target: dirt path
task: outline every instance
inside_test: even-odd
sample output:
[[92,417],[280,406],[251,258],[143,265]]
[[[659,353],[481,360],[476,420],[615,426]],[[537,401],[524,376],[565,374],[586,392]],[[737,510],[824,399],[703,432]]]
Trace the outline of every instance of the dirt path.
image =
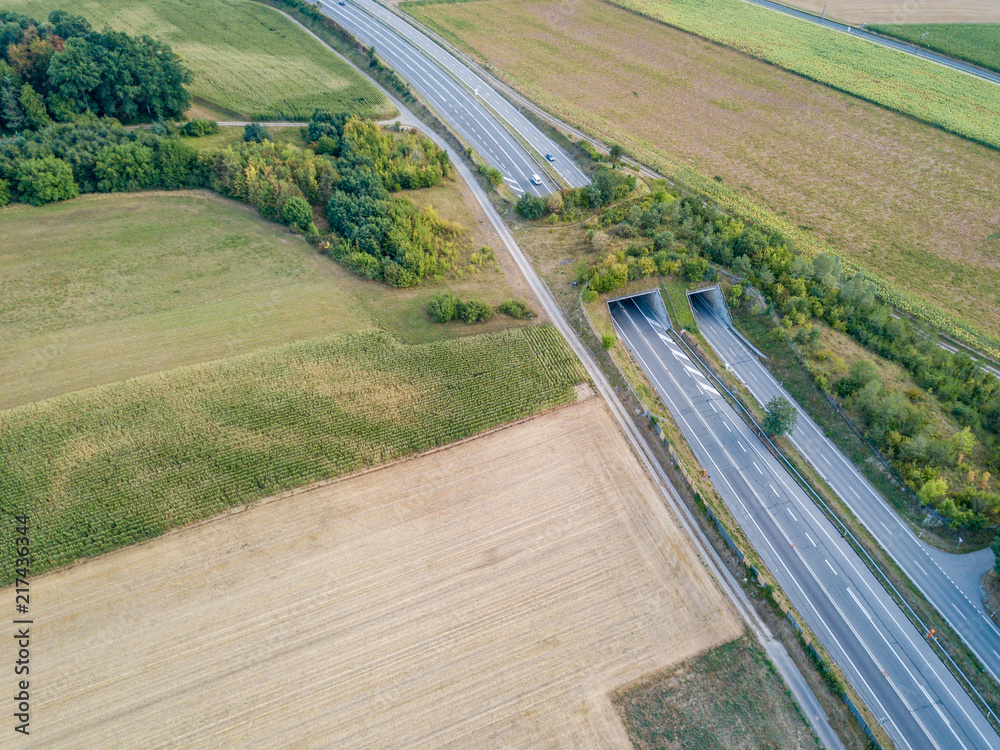
[[606,695],[611,689],[739,635],[742,626],[675,524],[601,402],[593,398],[540,418],[437,453],[224,517],[33,581],[34,637],[32,732],[24,747],[407,747],[628,747],[626,737]]

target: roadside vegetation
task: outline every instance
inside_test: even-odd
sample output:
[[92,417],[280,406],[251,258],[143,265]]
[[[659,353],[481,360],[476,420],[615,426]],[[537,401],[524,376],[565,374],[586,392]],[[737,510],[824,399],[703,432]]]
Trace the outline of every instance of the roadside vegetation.
[[[461,439],[574,399],[574,386],[586,379],[582,367],[553,326],[541,325],[423,345],[404,346],[386,332],[374,331],[297,343],[135,379],[0,412],[1,480],[0,510],[6,517],[24,513],[33,518],[32,574],[117,548],[281,491],[344,474]],[[5,585],[10,582],[14,549],[9,524],[0,531]]]
[[356,71],[287,18],[251,0],[94,0],[84,3],[69,3],[64,0],[11,0],[4,6],[15,12],[43,19],[58,9],[81,15],[96,28],[110,26],[114,31],[148,36],[170,46],[191,73],[191,96],[238,116],[233,119],[282,120],[304,120],[317,108],[353,113],[372,118],[391,117],[395,111],[382,94]]
[[953,24],[935,23],[933,24],[878,24],[867,26],[871,30],[901,39],[1000,73],[1000,24]]
[[731,750],[763,748],[807,748],[820,746],[767,656],[748,634],[740,638],[712,649],[681,664],[645,678],[613,693],[612,700],[622,719],[634,750],[651,750],[668,747],[684,750]]
[[[615,143],[688,190],[703,195],[731,215],[787,237],[804,255],[838,252],[849,269],[869,271],[882,299],[925,319],[976,348],[1000,356],[996,332],[1000,329],[1000,271],[994,250],[1000,221],[1000,195],[992,187],[999,162],[997,152],[653,21],[595,0],[566,0],[559,15],[549,0],[510,4],[495,0],[411,7],[411,14],[489,65],[492,72],[555,115],[609,143]],[[495,29],[482,20],[502,12],[506,23]],[[607,91],[624,92],[628,103],[607,95]],[[621,38],[631,40],[623,52]]]

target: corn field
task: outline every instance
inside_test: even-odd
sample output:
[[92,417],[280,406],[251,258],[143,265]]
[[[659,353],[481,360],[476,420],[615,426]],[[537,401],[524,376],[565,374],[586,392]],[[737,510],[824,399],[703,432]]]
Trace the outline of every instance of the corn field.
[[307,341],[86,390],[0,412],[0,585],[12,581],[12,516],[27,514],[32,528],[33,573],[112,550],[281,491],[344,474],[455,441],[574,399],[574,386],[587,378],[581,366],[552,325],[542,325],[408,347],[381,330]]

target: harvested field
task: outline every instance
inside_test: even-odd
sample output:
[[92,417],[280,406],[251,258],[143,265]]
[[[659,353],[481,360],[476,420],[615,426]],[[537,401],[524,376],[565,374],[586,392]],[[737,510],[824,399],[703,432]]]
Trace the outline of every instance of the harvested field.
[[[1000,329],[1000,243],[989,238],[1000,229],[1000,194],[995,189],[999,153],[598,0],[482,0],[478,2],[408,6],[415,17],[427,20],[487,63],[503,79],[557,115],[607,141],[620,143],[659,170],[708,194],[726,210],[787,234],[805,253],[834,249],[896,285],[923,306],[933,305],[994,338]],[[483,23],[502,15],[504,24]]]
[[782,0],[784,4],[820,14],[826,4],[826,16],[854,24],[869,23],[915,24],[922,23],[1000,23],[1000,5],[993,0],[913,0],[809,0]]
[[[301,747],[376,748],[523,747],[630,748],[608,692],[740,636],[742,628],[639,465],[600,401],[590,399],[539,418],[429,455],[223,517],[32,581],[38,644],[45,644],[33,705],[31,742],[24,747]],[[11,664],[9,637],[1,654]]]

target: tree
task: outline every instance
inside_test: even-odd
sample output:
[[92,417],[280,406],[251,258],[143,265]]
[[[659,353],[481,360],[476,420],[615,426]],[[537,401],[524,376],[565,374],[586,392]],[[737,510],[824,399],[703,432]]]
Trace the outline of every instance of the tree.
[[18,166],[16,174],[18,183],[18,191],[23,201],[36,206],[73,198],[79,194],[78,187],[74,181],[71,165],[64,160],[51,156],[41,158],[33,158],[22,161]]
[[975,439],[969,427],[965,427],[963,430],[951,436],[950,440],[951,446],[956,456],[957,463],[962,463],[965,458],[972,452],[975,446]]
[[991,545],[991,550],[993,551],[995,559],[994,562],[994,570],[1000,575],[1000,536],[997,536],[994,540]]
[[260,143],[271,139],[269,132],[265,126],[260,123],[253,122],[245,124],[243,138],[243,142],[255,142]]
[[98,153],[95,165],[95,175],[97,179],[97,191],[102,192],[119,192],[145,190],[154,186],[158,180],[154,164],[154,154],[151,148],[134,142],[105,147]]
[[531,220],[539,219],[543,217],[548,207],[548,202],[546,198],[540,197],[526,193],[521,196],[516,205],[516,209],[517,213],[526,219]]
[[30,84],[25,83],[22,87],[20,93],[20,101],[28,127],[35,130],[41,129],[50,123],[51,121],[42,98],[37,94]]
[[286,224],[300,229],[306,231],[312,223],[313,217],[311,208],[307,201],[303,198],[298,196],[291,196],[285,201],[281,210],[282,220]]
[[610,350],[617,343],[617,339],[615,335],[605,333],[607,334],[602,334],[601,341],[602,348],[606,350]]
[[775,396],[767,403],[766,414],[761,425],[764,431],[771,437],[789,434],[793,431],[797,424],[797,410],[785,397]]
[[616,143],[611,145],[609,154],[612,161],[617,162],[622,156],[624,152],[623,148],[618,144]]
[[10,195],[9,184],[4,180],[0,179],[0,208],[8,204],[10,200]]
[[430,317],[437,322],[442,323],[452,321],[457,317],[457,311],[461,301],[453,295],[449,294],[437,294],[428,303],[427,310]]
[[948,489],[948,482],[943,478],[938,477],[926,481],[921,487],[917,494],[921,502],[926,505],[935,506],[939,500],[945,496]]

